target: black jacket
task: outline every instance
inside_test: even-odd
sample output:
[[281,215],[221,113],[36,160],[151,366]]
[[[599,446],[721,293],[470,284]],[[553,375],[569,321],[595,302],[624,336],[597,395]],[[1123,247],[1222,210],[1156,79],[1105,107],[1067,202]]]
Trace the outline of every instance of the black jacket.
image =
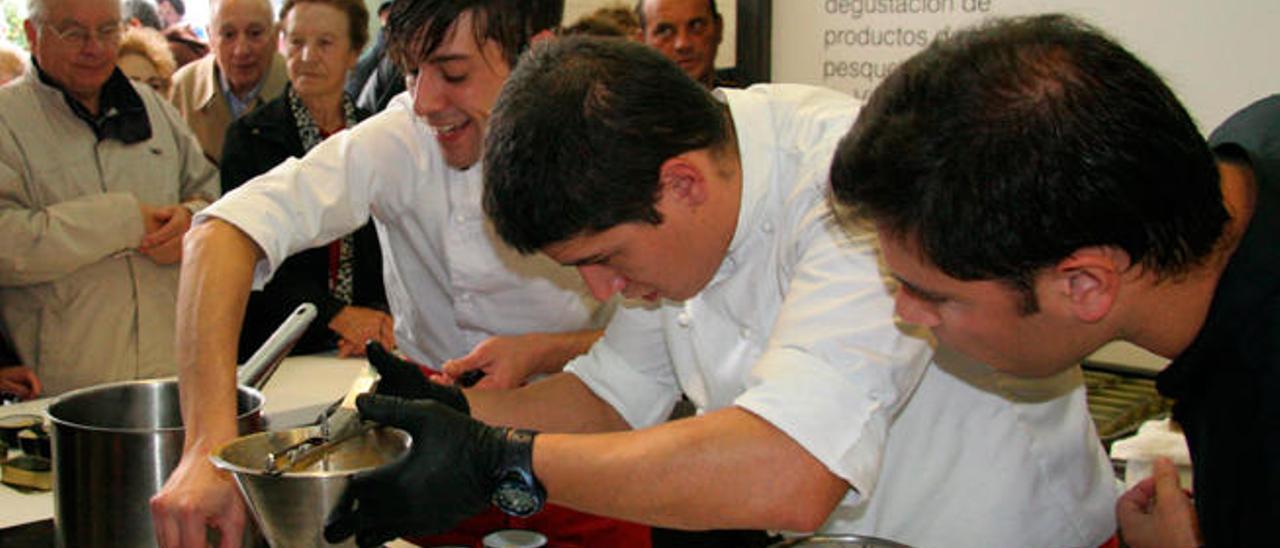
[[387,43],[385,26],[378,32],[374,43],[367,52],[360,57],[347,80],[344,87],[347,94],[354,98],[358,98],[368,80],[378,67],[382,59],[386,57]]
[[[318,307],[318,315],[292,353],[311,353],[334,349],[338,338],[326,325],[345,306],[329,292],[329,251],[327,245],[299,252],[286,260],[263,290],[251,292],[239,343],[239,356],[242,363],[266,339],[294,308],[303,302],[312,302]],[[301,157],[305,152],[286,93],[234,121],[228,128],[220,167],[222,188],[224,194],[292,157]],[[387,305],[383,283],[381,254],[375,229],[370,222],[355,232],[353,305],[386,311]],[[368,116],[367,111],[357,110],[357,119],[362,120]]]
[[404,76],[398,65],[393,62],[390,57],[383,57],[367,80],[362,90],[356,99],[357,107],[373,112],[380,112],[386,108],[392,98],[407,89]]

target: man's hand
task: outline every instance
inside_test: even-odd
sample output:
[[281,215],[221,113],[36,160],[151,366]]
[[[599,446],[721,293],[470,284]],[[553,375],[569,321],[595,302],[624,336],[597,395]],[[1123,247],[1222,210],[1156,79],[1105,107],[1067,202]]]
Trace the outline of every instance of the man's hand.
[[462,375],[470,371],[483,371],[483,377],[475,384],[476,388],[510,389],[523,385],[529,376],[539,371],[538,357],[530,347],[531,343],[538,334],[510,336],[493,336],[481,342],[467,355],[445,362],[441,370],[456,383]]
[[375,394],[412,399],[425,399],[438,401],[463,414],[470,414],[470,408],[466,398],[459,388],[437,384],[429,381],[418,365],[394,356],[375,340],[366,345],[366,354],[369,362],[379,373],[380,379],[375,389]]
[[496,471],[510,445],[507,439],[509,429],[490,427],[435,401],[406,399],[366,394],[357,398],[357,406],[363,419],[402,429],[412,435],[413,443],[408,456],[389,465],[355,475],[327,520],[325,539],[334,544],[354,535],[360,546],[375,546],[399,536],[434,534],[451,529],[463,520],[488,508],[496,482]]
[[162,488],[150,501],[153,523],[159,545],[166,548],[185,547],[204,547],[206,543],[206,528],[213,527],[220,531],[222,548],[234,548],[240,545],[246,521],[246,512],[239,492],[229,476],[215,469],[206,456],[200,456],[193,453],[186,455]]
[[11,366],[0,366],[0,392],[14,394],[21,400],[28,400],[39,396],[42,391],[41,383],[32,369],[25,366],[13,365]]
[[333,316],[327,327],[340,336],[339,347],[339,357],[362,356],[365,352],[364,344],[368,341],[377,341],[387,348],[394,349],[396,346],[392,319],[390,315],[376,309],[354,306],[346,306]]
[[140,210],[144,223],[145,234],[138,247],[138,251],[152,259],[156,263],[162,265],[177,264],[182,259],[182,237],[190,227],[192,216],[190,211],[184,206],[179,204],[157,207],[141,204]]
[[1161,547],[1173,548],[1200,546],[1198,524],[1194,507],[1180,486],[1177,470],[1171,461],[1165,458],[1159,458],[1155,461],[1153,475],[1137,484],[1118,499],[1116,511],[1123,539],[1132,548]]
[[525,384],[529,377],[536,374],[549,374],[559,372],[569,360],[586,351],[603,333],[598,330],[561,333],[532,333],[520,335],[494,336],[482,341],[467,355],[444,363],[441,368],[447,377],[457,382],[467,373],[473,371],[484,374],[474,387],[500,389],[515,388]]

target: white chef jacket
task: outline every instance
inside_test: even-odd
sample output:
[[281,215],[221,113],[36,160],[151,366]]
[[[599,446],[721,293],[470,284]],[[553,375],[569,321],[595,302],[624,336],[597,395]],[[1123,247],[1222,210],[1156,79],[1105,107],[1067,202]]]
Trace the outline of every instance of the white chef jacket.
[[540,254],[523,256],[501,242],[483,213],[481,166],[460,170],[447,166],[431,130],[414,113],[408,92],[395,97],[386,110],[314,147],[303,159],[290,159],[225,196],[195,218],[196,225],[216,216],[240,228],[264,250],[266,257],[255,267],[255,288],[261,288],[286,257],[301,250],[325,244],[360,227],[372,216],[381,244],[386,292],[400,350],[413,360],[438,368],[445,360],[467,354],[477,343],[494,334],[573,331],[600,325],[598,307],[574,269],[562,266]]
[[[566,367],[636,428],[661,423],[682,390],[702,412],[736,405],[772,423],[853,487],[822,531],[867,534],[919,545],[1060,546],[1101,543],[1115,528],[1110,508],[1116,492],[1101,474],[1106,463],[1084,408],[1083,393],[1058,391],[1050,418],[1028,425],[1013,402],[963,382],[952,382],[941,366],[931,363],[930,341],[896,326],[889,283],[880,267],[873,235],[850,236],[833,223],[826,197],[828,167],[837,142],[846,133],[859,106],[851,98],[831,91],[797,85],[764,85],[742,90],[720,90],[736,123],[743,176],[742,200],[737,227],[723,264],[706,288],[688,301],[619,309],[601,341]],[[1083,460],[1086,477],[1054,474]],[[914,477],[913,470],[956,474],[938,482],[937,473]],[[1087,499],[1087,507],[1069,504]]]

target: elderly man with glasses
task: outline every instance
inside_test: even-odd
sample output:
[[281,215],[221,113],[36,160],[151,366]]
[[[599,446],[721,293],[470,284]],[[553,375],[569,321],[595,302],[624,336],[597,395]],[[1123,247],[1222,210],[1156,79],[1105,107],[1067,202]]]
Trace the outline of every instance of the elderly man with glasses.
[[108,381],[169,375],[175,373],[174,340],[175,302],[182,239],[193,213],[218,197],[218,174],[177,112],[145,84],[132,84],[116,67],[117,48],[122,34],[120,0],[31,0],[24,27],[35,65],[18,80],[0,89],[0,232],[6,241],[0,248],[0,320],[24,363],[33,368],[48,395]]

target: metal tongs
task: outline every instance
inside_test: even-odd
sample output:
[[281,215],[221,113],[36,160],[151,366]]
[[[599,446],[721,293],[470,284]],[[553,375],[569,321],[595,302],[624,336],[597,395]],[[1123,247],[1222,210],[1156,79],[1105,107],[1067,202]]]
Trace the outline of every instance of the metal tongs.
[[318,420],[320,429],[319,435],[312,436],[284,448],[268,453],[265,460],[264,473],[270,476],[279,476],[285,473],[304,469],[327,457],[342,444],[363,435],[378,425],[374,421],[361,421],[354,401],[360,395],[373,390],[379,380],[376,374],[367,365],[354,382],[346,395],[335,407],[322,413]]
[[342,444],[348,441],[363,435],[378,425],[370,421],[358,421],[353,423],[354,427],[347,428],[338,435],[330,437],[318,436],[312,436],[278,451],[268,453],[264,472],[269,476],[279,476],[285,473],[306,469],[328,456]]

